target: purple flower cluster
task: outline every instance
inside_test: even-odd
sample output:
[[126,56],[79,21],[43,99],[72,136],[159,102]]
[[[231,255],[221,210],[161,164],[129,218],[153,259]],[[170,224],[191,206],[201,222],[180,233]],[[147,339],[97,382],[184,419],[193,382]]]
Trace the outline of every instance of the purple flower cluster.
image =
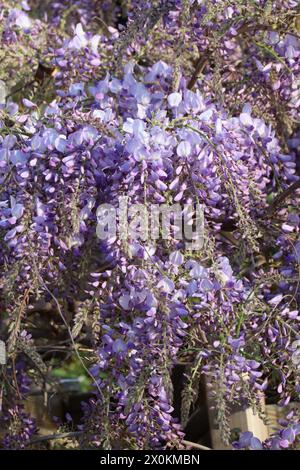
[[[268,1],[250,2],[247,16],[241,3],[234,6],[225,1],[199,2],[158,2],[157,9],[149,2],[132,2],[127,10],[129,30],[114,27],[121,9],[112,2],[102,2],[114,21],[106,31],[96,32],[91,26],[95,1],[76,1],[80,18],[69,17],[71,34],[62,33],[58,16],[48,19],[50,43],[44,52],[55,69],[52,94],[41,102],[33,96],[15,102],[13,93],[0,107],[0,292],[7,315],[8,340],[18,337],[22,328],[31,328],[23,306],[37,296],[73,299],[82,307],[88,301],[96,318],[90,343],[94,349],[92,372],[98,397],[85,408],[83,432],[92,433],[95,446],[139,449],[180,447],[183,435],[180,423],[174,417],[171,375],[176,364],[187,361],[191,374],[186,383],[198,381],[203,373],[216,403],[248,403],[258,407],[263,393],[273,392],[282,406],[299,397],[300,336],[299,325],[299,191],[289,194],[290,187],[299,181],[299,131],[297,121],[299,106],[299,37],[269,22]],[[187,239],[177,237],[173,218],[168,237],[135,240],[130,231],[126,240],[116,237],[104,241],[97,238],[97,208],[106,202],[118,211],[120,198],[126,196],[129,204],[180,206],[183,217],[186,205],[202,205],[205,220],[203,249],[191,250]],[[5,10],[3,38],[6,45],[40,33],[48,24],[32,18],[24,1],[21,9]],[[15,404],[7,409],[9,435],[5,440],[5,447],[21,447],[36,431],[33,421],[26,415],[15,396]],[[293,415],[276,437],[262,444],[248,432],[234,445],[239,448],[284,448],[295,445],[299,425]],[[155,38],[164,60],[141,60],[151,31],[135,22],[143,10],[151,12]],[[187,47],[185,63],[181,63],[178,48],[173,62],[168,55],[182,32],[184,15],[191,14],[184,31],[187,43],[196,45],[202,67],[193,78],[193,46]],[[295,1],[274,2],[274,15],[281,19],[286,9],[295,16]],[[63,12],[65,1],[52,4],[56,12]],[[122,43],[126,50],[116,65],[116,51],[122,51]],[[11,427],[17,426],[19,437],[12,437]],[[24,395],[28,386],[19,372]],[[108,428],[113,442],[108,443]],[[14,342],[12,352],[19,354]]]
[[3,443],[4,448],[14,450],[20,450],[25,448],[28,444],[30,440],[37,432],[37,428],[34,419],[30,417],[27,413],[25,413],[21,406],[17,405],[13,407],[8,409],[4,418],[5,424],[8,430],[6,435],[4,436]]

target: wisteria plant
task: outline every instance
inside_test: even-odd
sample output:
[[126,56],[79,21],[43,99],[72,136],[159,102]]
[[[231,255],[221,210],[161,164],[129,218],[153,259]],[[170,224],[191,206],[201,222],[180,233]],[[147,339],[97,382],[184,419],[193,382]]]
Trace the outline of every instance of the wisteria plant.
[[[48,399],[61,393],[62,383],[55,372],[59,364],[75,361],[88,384],[90,396],[82,405],[81,423],[72,425],[72,419],[56,420],[56,434],[69,429],[71,448],[128,449],[186,449],[185,428],[198,399],[200,383],[205,383],[207,393],[214,406],[223,443],[239,449],[298,449],[300,430],[299,407],[291,411],[290,403],[299,402],[300,384],[300,241],[299,237],[300,169],[300,2],[293,0],[182,0],[128,1],[65,0],[29,1],[0,0],[0,333],[6,357],[0,358],[1,446],[10,449],[45,449],[48,441],[39,439],[38,423],[26,404],[37,389]],[[250,407],[265,420],[261,397],[268,397],[287,413],[278,430],[263,444],[249,432],[236,438],[229,425],[232,406]],[[187,215],[189,227],[198,227],[196,206],[202,208],[201,246],[193,246],[184,234],[178,234],[178,219],[171,213],[168,234],[155,222],[156,236],[152,238],[146,230],[150,208],[177,207],[180,219]],[[120,200],[126,200],[129,214],[124,235],[101,236],[101,208],[110,208],[120,220]],[[182,366],[180,411],[174,400],[174,371]],[[138,223],[130,207],[140,208]]]

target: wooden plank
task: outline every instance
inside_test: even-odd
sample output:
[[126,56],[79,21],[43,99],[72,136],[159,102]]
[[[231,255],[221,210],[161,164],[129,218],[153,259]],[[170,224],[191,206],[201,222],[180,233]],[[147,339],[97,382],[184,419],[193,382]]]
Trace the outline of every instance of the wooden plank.
[[[254,413],[250,407],[244,410],[240,408],[236,407],[232,409],[229,421],[230,428],[240,430],[240,432],[251,431],[254,436],[263,441],[269,437],[269,432],[268,427],[258,415]],[[232,448],[223,443],[216,418],[217,414],[217,410],[211,408],[215,406],[214,399],[208,398],[208,407],[212,448],[218,450],[228,450]],[[265,404],[263,396],[261,404],[263,412],[265,409]]]

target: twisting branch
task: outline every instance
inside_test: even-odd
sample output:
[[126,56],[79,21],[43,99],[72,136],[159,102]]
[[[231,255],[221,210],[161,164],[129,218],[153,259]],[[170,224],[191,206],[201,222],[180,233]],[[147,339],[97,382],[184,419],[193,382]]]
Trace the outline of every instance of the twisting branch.
[[204,446],[200,444],[185,440],[182,441],[182,442],[184,445],[192,447],[197,449],[204,450],[212,450],[211,448]]
[[267,208],[266,213],[267,215],[271,215],[278,209],[282,202],[283,202],[290,196],[298,189],[300,188],[300,179],[296,181],[285,190],[275,197],[273,201],[269,207]]
[[76,431],[72,432],[69,432],[56,434],[40,436],[32,439],[29,441],[28,441],[27,445],[32,445],[43,442],[46,442],[50,440],[61,439],[69,438],[74,437],[79,437],[84,432],[80,431]]
[[204,56],[200,56],[197,62],[196,63],[194,72],[189,82],[188,83],[187,88],[191,90],[194,86],[196,83],[199,76],[203,71],[207,64],[207,58]]

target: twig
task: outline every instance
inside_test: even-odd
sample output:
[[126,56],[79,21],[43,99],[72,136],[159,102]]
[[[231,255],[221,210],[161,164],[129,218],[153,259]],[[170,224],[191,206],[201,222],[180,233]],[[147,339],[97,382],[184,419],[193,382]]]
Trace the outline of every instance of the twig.
[[12,96],[22,90],[30,86],[35,83],[35,79],[32,80],[22,85],[9,93],[6,97],[6,99],[10,98]]
[[72,437],[77,437],[81,435],[82,433],[82,431],[76,431],[72,432],[69,432],[56,434],[40,436],[32,439],[26,444],[28,445],[37,444],[35,443],[43,442],[56,439],[62,439]]
[[57,307],[58,312],[66,328],[73,347],[75,353],[78,359],[88,376],[91,378],[97,389],[101,398],[103,399],[103,393],[98,383],[95,378],[90,371],[86,366],[79,353],[69,325],[65,318],[65,317],[61,309],[59,302],[55,296],[48,288],[44,281],[37,271],[40,281],[44,288],[54,301]]
[[206,57],[202,56],[200,56],[196,64],[194,72],[189,82],[188,83],[187,88],[191,90],[194,86],[199,76],[203,71],[206,65],[207,65],[207,61]]
[[267,208],[266,213],[268,215],[273,214],[276,210],[279,205],[286,199],[296,190],[300,188],[300,179],[296,181],[285,190],[281,193],[275,197],[275,198],[269,207]]
[[183,440],[182,443],[187,446],[193,447],[201,450],[212,450],[211,448],[204,446],[200,444],[185,440]]

